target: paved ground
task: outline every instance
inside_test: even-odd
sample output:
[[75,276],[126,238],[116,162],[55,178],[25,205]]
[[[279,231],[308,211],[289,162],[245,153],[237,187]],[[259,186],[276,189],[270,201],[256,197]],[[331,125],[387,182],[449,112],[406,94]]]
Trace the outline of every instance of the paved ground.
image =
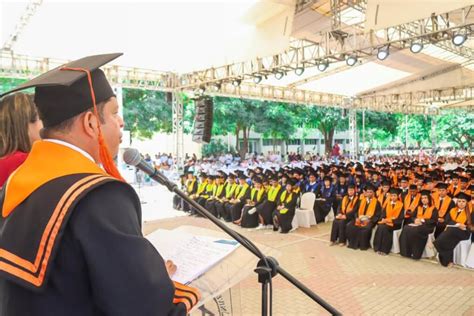
[[[371,251],[357,251],[338,246],[328,247],[330,224],[325,224],[309,229],[300,228],[295,232],[285,235],[268,231],[259,231],[243,229],[231,224],[229,225],[256,242],[278,249],[282,253],[278,260],[284,268],[345,315],[474,315],[474,271],[460,268],[447,269],[430,260],[415,261],[395,255],[384,257],[377,255]],[[282,277],[278,276],[273,281],[274,294],[273,315],[322,315],[326,312],[297,290]],[[253,276],[248,278],[232,289],[233,315],[260,315],[260,286]],[[182,225],[194,225],[216,230],[211,223],[204,218],[182,217],[147,221],[144,225],[145,234],[159,228],[173,228]],[[177,214],[170,210],[171,196],[165,192],[157,193],[155,188],[152,195],[156,202],[147,203],[148,213],[147,218],[152,218],[151,209],[156,208],[157,217],[165,217]],[[214,306],[208,306],[212,312],[218,309]],[[157,199],[162,201],[166,198],[166,202],[156,203]]]

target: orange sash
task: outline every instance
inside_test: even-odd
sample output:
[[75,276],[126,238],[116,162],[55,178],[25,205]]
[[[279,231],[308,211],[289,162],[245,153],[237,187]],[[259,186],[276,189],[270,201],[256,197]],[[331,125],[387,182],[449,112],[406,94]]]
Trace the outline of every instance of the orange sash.
[[353,209],[358,200],[357,196],[355,194],[354,197],[353,196],[352,201],[350,201],[348,196],[347,195],[343,198],[341,206],[341,212],[342,214],[346,214],[349,212],[353,211]]
[[386,213],[386,217],[385,218],[387,221],[386,225],[393,226],[393,220],[397,218],[398,218],[399,215],[403,208],[403,204],[402,202],[397,200],[394,206],[393,207],[391,202],[386,203],[386,207],[385,209]]
[[358,212],[359,217],[364,215],[370,217],[368,218],[372,218],[374,216],[378,200],[374,198],[371,199],[366,211],[367,201],[366,197],[365,199],[364,197],[361,201]]
[[439,212],[438,216],[439,218],[443,218],[448,210],[448,208],[452,200],[449,196],[445,196],[441,205],[439,197],[437,200],[434,200],[434,203]]
[[417,209],[417,214],[416,218],[421,219],[430,219],[432,215],[433,211],[435,207],[433,206],[429,207],[428,206],[424,212],[424,208],[421,206],[420,205]]
[[405,198],[404,202],[404,206],[405,210],[407,210],[414,211],[418,205],[421,197],[422,196],[418,193],[413,200],[412,202],[411,199],[411,193],[408,193]]
[[455,207],[450,210],[450,215],[451,219],[457,223],[462,224],[466,224],[467,220],[467,214],[466,209],[465,209],[459,213],[458,214],[458,209],[459,208]]

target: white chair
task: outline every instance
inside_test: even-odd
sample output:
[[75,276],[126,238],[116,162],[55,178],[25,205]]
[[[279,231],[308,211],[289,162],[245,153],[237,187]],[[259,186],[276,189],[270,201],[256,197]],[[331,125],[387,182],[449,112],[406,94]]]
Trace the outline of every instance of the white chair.
[[474,243],[471,242],[471,243],[467,258],[466,257],[465,267],[469,268],[474,269]]
[[470,253],[471,245],[471,238],[468,239],[460,241],[456,247],[454,248],[453,257],[453,262],[458,265],[465,267],[467,267],[467,265],[466,265],[468,257]]
[[398,229],[393,231],[393,239],[391,251],[392,253],[396,253],[396,254],[400,253],[400,244],[399,240],[402,229]]
[[312,225],[316,225],[316,221],[314,211],[313,209],[315,200],[315,194],[311,192],[307,192],[302,195],[301,200],[301,204],[300,208],[296,209],[294,219],[293,217],[292,226],[294,228],[303,227],[308,228]]
[[431,258],[436,256],[437,254],[436,248],[434,246],[433,241],[435,240],[434,233],[434,232],[428,235],[428,239],[422,255],[422,258]]
[[335,221],[334,220],[335,218],[334,213],[332,207],[331,208],[328,214],[325,218],[325,222]]

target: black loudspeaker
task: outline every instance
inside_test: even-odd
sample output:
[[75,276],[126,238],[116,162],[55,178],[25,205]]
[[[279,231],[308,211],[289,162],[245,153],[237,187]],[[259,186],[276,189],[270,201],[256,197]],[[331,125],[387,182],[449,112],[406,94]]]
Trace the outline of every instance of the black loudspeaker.
[[173,100],[173,96],[171,92],[166,92],[165,94],[165,98],[167,103],[172,104]]
[[346,118],[348,113],[348,110],[344,108],[344,110],[343,108],[341,114],[342,118]]
[[193,141],[199,143],[209,143],[211,139],[213,120],[213,100],[209,98],[202,98],[195,101],[195,108],[196,114],[194,123],[193,136]]

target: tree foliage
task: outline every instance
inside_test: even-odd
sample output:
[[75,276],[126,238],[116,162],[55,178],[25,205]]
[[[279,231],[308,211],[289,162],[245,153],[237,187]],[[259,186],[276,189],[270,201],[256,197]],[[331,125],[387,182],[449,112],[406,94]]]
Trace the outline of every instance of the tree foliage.
[[474,112],[452,112],[441,116],[437,117],[436,124],[437,139],[446,141],[454,143],[462,149],[468,149],[472,150],[474,143]]

